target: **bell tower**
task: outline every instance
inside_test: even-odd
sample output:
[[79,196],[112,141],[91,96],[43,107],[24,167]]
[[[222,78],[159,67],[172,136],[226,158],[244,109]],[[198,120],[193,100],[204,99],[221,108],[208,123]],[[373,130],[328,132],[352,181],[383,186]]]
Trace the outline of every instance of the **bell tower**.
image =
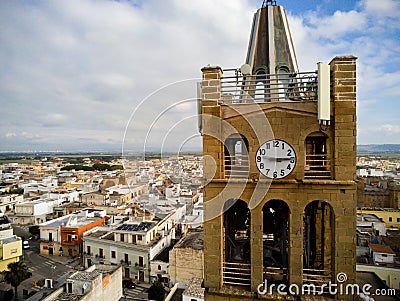
[[201,98],[201,128],[203,140],[204,174],[206,184],[204,188],[205,213],[204,232],[204,253],[206,300],[282,299],[297,300],[303,299],[302,286],[307,285],[330,298],[352,299],[354,297],[327,292],[328,283],[338,284],[355,283],[356,231],[356,188],[355,184],[356,140],[356,56],[337,56],[328,64],[318,63],[314,71],[299,71],[284,8],[271,1],[265,1],[254,16],[246,63],[239,68],[225,70],[218,66],[207,66],[202,69]]

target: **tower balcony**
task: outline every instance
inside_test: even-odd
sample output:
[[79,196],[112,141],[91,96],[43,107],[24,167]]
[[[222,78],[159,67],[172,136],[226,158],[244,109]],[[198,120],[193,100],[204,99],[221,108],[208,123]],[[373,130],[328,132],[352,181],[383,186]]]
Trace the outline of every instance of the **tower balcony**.
[[230,262],[223,262],[223,285],[239,286],[245,289],[250,288],[251,284],[251,266],[250,264]]
[[261,73],[253,75],[243,75],[239,69],[225,69],[221,81],[221,99],[223,103],[250,103],[288,101],[318,101],[318,76],[317,71],[309,72],[282,73],[274,74],[269,74]]
[[304,173],[305,178],[311,179],[316,178],[325,178],[330,179],[331,177],[331,161],[328,157],[327,154],[307,154],[306,157],[306,163]]

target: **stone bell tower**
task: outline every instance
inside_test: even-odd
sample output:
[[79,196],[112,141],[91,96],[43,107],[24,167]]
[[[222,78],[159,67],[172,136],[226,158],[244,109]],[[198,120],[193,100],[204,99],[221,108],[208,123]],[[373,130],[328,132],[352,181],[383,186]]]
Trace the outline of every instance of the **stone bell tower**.
[[[302,285],[313,285],[322,292],[322,298],[352,299],[352,296],[329,293],[326,289],[329,282],[336,284],[355,283],[356,232],[356,190],[355,181],[356,143],[356,58],[352,56],[337,56],[328,64],[318,63],[317,71],[299,71],[284,8],[266,0],[264,6],[255,12],[246,62],[242,67],[225,70],[218,66],[207,66],[202,69],[203,77],[201,85],[201,124],[203,143],[205,189],[204,253],[206,300],[282,299],[297,300],[304,298],[301,289]],[[299,286],[300,292],[287,292],[291,284]],[[268,283],[268,291],[259,292],[262,283]],[[278,285],[286,289],[286,296],[277,291]]]

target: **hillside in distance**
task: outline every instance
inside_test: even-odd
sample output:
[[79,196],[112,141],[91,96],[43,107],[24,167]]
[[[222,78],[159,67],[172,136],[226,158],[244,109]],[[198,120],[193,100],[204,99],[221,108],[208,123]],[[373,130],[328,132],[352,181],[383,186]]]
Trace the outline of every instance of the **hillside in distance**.
[[357,145],[357,153],[400,153],[400,144],[369,144],[367,145]]

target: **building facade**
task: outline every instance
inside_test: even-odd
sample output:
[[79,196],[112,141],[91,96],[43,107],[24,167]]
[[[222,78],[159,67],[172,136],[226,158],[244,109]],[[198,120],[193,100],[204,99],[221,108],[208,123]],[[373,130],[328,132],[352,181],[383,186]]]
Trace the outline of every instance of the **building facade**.
[[85,234],[83,238],[84,244],[84,263],[86,267],[99,263],[104,264],[121,265],[123,268],[123,277],[126,279],[134,279],[140,282],[149,282],[151,277],[151,262],[158,254],[171,245],[172,241],[175,237],[175,230],[172,226],[172,222],[165,223],[163,220],[157,223],[153,222],[125,223],[113,229],[104,229],[100,227]]
[[104,225],[107,218],[104,211],[91,209],[85,209],[85,210],[46,222],[39,225],[40,233],[40,254],[67,256],[78,256],[82,255],[83,249],[83,234],[87,231],[95,227]]
[[[217,66],[204,66],[201,88],[201,131],[203,138],[204,174],[207,184],[204,189],[204,253],[206,300],[226,300],[249,299],[261,297],[275,300],[294,297],[280,295],[275,291],[270,295],[259,294],[258,288],[266,280],[270,283],[286,285],[296,284],[299,288],[304,284],[312,284],[321,289],[330,281],[335,284],[339,273],[346,273],[348,283],[355,283],[356,227],[356,58],[352,56],[335,57],[328,65],[318,63],[318,72],[308,73],[299,71],[283,7],[272,5],[265,5],[255,13],[246,64],[237,69],[225,70]],[[348,299],[354,296],[338,296],[334,298]]]

